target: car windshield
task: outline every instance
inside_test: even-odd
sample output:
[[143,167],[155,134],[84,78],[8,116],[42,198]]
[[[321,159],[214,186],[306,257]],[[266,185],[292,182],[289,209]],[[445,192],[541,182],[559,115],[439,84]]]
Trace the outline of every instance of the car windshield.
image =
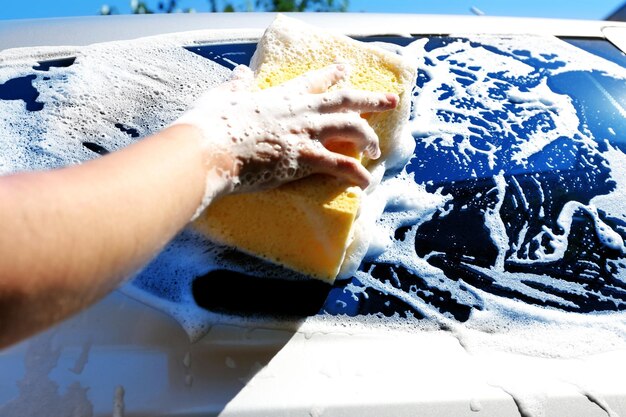
[[[338,280],[331,286],[270,265],[229,248],[207,249],[207,242],[190,231],[184,232],[122,291],[171,312],[189,329],[209,326],[212,320],[240,322],[259,317],[277,321],[306,316],[438,320],[442,317],[465,323],[475,311],[499,311],[511,301],[548,310],[581,313],[617,312],[626,308],[625,254],[626,212],[622,202],[626,185],[626,145],[621,135],[626,135],[626,75],[624,55],[605,40],[518,36],[432,36],[408,38],[364,38],[413,59],[418,70],[410,126],[417,149],[403,171],[389,173],[382,186],[398,178],[409,182],[422,204],[409,209],[390,203],[377,225],[388,238],[387,250],[369,255],[351,279]],[[61,74],[75,63],[73,58],[44,60],[28,74],[23,72],[0,85],[0,100],[25,100],[28,112],[41,111],[37,88],[46,84],[50,68]],[[237,64],[248,64],[256,46],[254,42],[215,42],[211,44],[187,46],[186,50],[230,70]],[[152,120],[136,120],[134,124],[111,119],[112,131],[129,141],[160,125]],[[86,153],[101,154],[111,150],[97,137],[82,141]],[[30,152],[46,153],[40,146]]]

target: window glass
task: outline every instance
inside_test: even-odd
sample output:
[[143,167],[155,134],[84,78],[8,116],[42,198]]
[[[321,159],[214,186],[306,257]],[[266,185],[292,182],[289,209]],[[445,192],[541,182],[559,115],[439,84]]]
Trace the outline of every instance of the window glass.
[[[446,205],[418,227],[407,223],[395,231],[396,252],[412,246],[417,260],[425,261],[431,272],[398,262],[370,260],[361,266],[361,274],[350,280],[335,282],[319,311],[330,314],[423,316],[424,304],[465,321],[472,310],[484,308],[484,293],[566,311],[586,312],[625,309],[626,286],[622,278],[624,214],[618,207],[622,196],[617,163],[624,160],[626,86],[621,66],[625,56],[605,40],[567,39],[572,48],[554,39],[537,48],[532,38],[495,39],[486,37],[471,38],[432,37],[424,40],[416,89],[414,131],[416,151],[406,170],[429,192],[450,197]],[[220,52],[210,45],[193,50],[210,59],[222,60],[233,54],[239,58],[254,51],[254,45],[245,44]],[[323,285],[301,282],[302,292],[324,298]],[[226,286],[225,294],[234,292],[235,283],[225,284],[229,278],[212,280]],[[195,296],[201,303],[212,290],[204,286]],[[406,45],[406,38],[376,40]],[[268,292],[281,293],[279,283]],[[202,282],[212,277],[199,278],[196,287]]]
[[[186,231],[123,290],[148,302],[167,306],[171,313],[201,306],[209,317],[261,315],[291,317],[313,315],[424,317],[440,314],[465,322],[473,311],[483,310],[507,300],[564,311],[584,313],[626,309],[626,276],[624,269],[626,166],[626,87],[623,54],[606,41],[523,36],[511,37],[475,36],[470,37],[372,38],[364,40],[384,43],[413,59],[418,69],[410,125],[417,148],[405,171],[388,175],[409,178],[425,201],[433,201],[432,210],[406,213],[390,232],[390,246],[380,256],[370,256],[351,279],[337,281],[331,286],[264,263],[231,249],[221,248],[215,265],[200,267],[207,252],[205,243]],[[76,65],[71,57],[44,61],[0,83],[0,102],[24,101],[27,111],[40,112],[45,104],[38,91],[53,77],[57,85],[64,85]],[[191,46],[185,49],[229,69],[249,62],[256,46],[253,42]],[[150,119],[159,109],[133,109],[147,112],[146,120],[135,117],[131,123],[113,119],[107,135],[123,135],[119,147],[163,125],[165,117]],[[109,152],[97,137],[82,138],[85,155],[77,155],[76,161]],[[379,223],[390,224],[389,219],[398,218],[399,208],[390,204]],[[25,150],[48,161],[53,157],[37,144]],[[156,95],[145,98],[154,103]],[[179,88],[187,88],[183,79]]]

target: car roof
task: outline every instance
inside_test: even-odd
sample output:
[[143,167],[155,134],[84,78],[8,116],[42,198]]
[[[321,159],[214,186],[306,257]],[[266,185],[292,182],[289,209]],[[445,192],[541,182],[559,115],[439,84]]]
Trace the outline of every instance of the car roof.
[[[253,29],[262,32],[275,17],[275,13],[196,13],[190,14],[127,15],[15,20],[0,21],[0,50],[12,47],[68,45],[85,45],[93,43],[129,39],[160,34],[194,30]],[[297,18],[312,24],[351,35],[399,35],[474,34],[531,34],[570,37],[604,37],[603,30],[608,27],[626,30],[626,23],[604,21],[548,19],[478,16],[347,13],[302,13]]]

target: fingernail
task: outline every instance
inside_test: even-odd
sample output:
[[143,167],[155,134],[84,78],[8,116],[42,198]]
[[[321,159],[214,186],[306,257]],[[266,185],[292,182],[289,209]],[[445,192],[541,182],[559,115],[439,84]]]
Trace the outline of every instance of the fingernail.
[[363,178],[363,182],[358,186],[363,190],[367,189],[370,185],[372,181],[372,178],[370,174],[368,173],[367,177]]
[[336,69],[340,71],[344,71],[345,69],[345,65],[343,64],[336,64]]
[[397,95],[392,93],[387,93],[386,96],[387,101],[396,103],[398,100],[399,99]]
[[372,144],[365,149],[365,152],[368,157],[369,158],[373,160],[377,159],[381,156],[381,152],[380,148],[377,143],[376,145]]

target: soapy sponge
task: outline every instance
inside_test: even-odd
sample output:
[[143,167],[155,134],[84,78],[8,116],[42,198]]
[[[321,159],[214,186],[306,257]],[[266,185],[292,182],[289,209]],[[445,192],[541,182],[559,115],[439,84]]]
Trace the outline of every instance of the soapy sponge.
[[[246,252],[320,279],[332,282],[336,276],[350,244],[352,227],[359,208],[361,190],[329,176],[315,175],[277,188],[257,193],[227,196],[212,204],[195,223],[196,228],[213,240],[236,247]],[[252,59],[251,66],[255,73],[257,85],[261,88],[273,87],[307,72],[338,62],[349,64],[351,69],[348,81],[334,88],[348,87],[363,90],[397,93],[400,98],[398,107],[393,111],[364,115],[379,137],[383,160],[391,152],[409,112],[411,91],[415,75],[414,67],[398,56],[385,50],[310,26],[291,18],[279,16],[265,32]],[[365,166],[375,162],[363,160]]]

